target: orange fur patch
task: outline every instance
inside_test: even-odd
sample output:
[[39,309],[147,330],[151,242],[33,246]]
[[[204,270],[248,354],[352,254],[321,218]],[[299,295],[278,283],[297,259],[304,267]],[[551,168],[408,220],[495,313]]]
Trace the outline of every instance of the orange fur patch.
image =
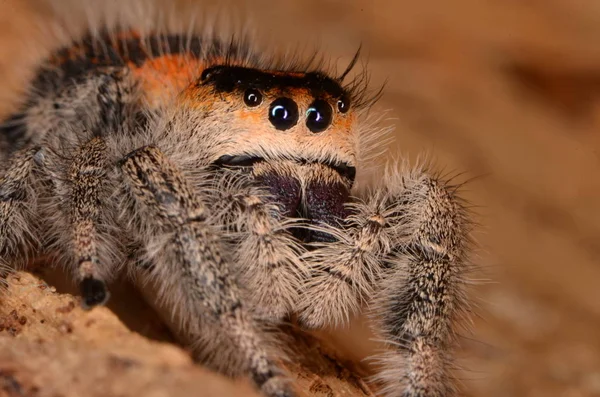
[[206,66],[205,62],[185,54],[170,54],[146,60],[140,67],[131,62],[128,65],[135,79],[140,82],[142,89],[145,94],[147,100],[151,103],[159,102],[166,96],[172,96],[177,94],[184,90],[200,73]]

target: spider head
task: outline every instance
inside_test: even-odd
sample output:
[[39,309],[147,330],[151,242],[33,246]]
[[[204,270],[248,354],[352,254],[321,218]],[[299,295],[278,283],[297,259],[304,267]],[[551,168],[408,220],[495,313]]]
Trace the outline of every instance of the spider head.
[[316,223],[322,222],[331,223],[336,219],[345,217],[345,205],[356,174],[357,141],[356,132],[356,112],[353,106],[351,93],[342,86],[340,81],[319,72],[300,73],[263,70],[236,66],[221,65],[205,69],[198,80],[184,92],[184,101],[191,117],[199,118],[195,124],[201,124],[210,135],[203,137],[210,153],[208,162],[218,167],[235,167],[246,169],[257,182],[267,187],[287,216],[307,218]]

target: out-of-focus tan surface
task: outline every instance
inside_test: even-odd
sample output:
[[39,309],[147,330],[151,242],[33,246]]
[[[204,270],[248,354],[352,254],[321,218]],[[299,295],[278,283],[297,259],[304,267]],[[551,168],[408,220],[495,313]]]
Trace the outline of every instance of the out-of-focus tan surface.
[[[600,396],[600,178],[600,45],[600,3],[596,0],[501,0],[345,1],[303,0],[278,2],[258,0],[229,3],[242,20],[251,19],[256,31],[279,46],[312,45],[325,49],[332,60],[345,63],[361,43],[375,87],[387,79],[385,94],[376,109],[389,109],[389,123],[396,126],[391,153],[412,156],[426,151],[439,167],[475,178],[464,188],[464,194],[474,205],[480,227],[476,236],[481,248],[474,260],[481,278],[492,280],[475,287],[472,296],[479,307],[472,334],[463,337],[460,363],[466,368],[461,373],[467,396]],[[50,41],[32,17],[51,19],[46,0],[0,0],[0,106],[14,99],[31,62]],[[364,341],[366,333],[359,328],[338,332],[336,340],[351,356],[360,357],[369,352],[373,344]]]

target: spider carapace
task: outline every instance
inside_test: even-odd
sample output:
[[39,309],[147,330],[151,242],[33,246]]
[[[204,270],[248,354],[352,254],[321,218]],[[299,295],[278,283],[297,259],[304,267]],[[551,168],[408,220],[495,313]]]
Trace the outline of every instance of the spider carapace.
[[457,319],[465,312],[464,281],[469,230],[467,214],[453,187],[423,167],[391,166],[372,191],[358,191],[353,183],[365,160],[365,139],[375,128],[363,118],[372,101],[365,100],[363,86],[357,82],[343,83],[350,68],[339,76],[298,63],[277,63],[239,41],[227,45],[212,37],[108,31],[89,35],[52,54],[39,68],[23,108],[0,127],[5,166],[0,181],[0,253],[10,263],[42,253],[67,266],[80,284],[84,307],[102,304],[108,299],[107,285],[113,277],[134,273],[153,281],[169,314],[179,318],[178,333],[193,346],[196,359],[230,376],[247,374],[265,396],[294,396],[294,389],[263,329],[296,314],[302,327],[340,326],[361,309],[372,313],[375,332],[388,343],[389,351],[381,357],[380,391],[388,396],[431,397],[455,395],[451,355]]

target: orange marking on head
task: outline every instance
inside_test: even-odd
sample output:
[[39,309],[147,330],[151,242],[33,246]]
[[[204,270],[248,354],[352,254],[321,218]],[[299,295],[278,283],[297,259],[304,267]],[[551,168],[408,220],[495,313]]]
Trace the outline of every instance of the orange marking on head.
[[329,128],[334,131],[338,132],[338,131],[342,134],[348,134],[348,131],[352,131],[354,125],[356,121],[356,115],[353,113],[342,116],[338,115],[334,117],[333,123]]
[[128,65],[136,79],[141,82],[142,89],[150,103],[167,95],[172,95],[183,91],[205,66],[203,61],[185,54],[170,54],[146,60],[143,64],[139,67],[132,62]]
[[265,121],[268,117],[263,109],[259,109],[258,111],[254,110],[242,109],[239,113],[239,118],[245,122],[250,126],[248,127],[254,126],[258,126],[265,123]]

